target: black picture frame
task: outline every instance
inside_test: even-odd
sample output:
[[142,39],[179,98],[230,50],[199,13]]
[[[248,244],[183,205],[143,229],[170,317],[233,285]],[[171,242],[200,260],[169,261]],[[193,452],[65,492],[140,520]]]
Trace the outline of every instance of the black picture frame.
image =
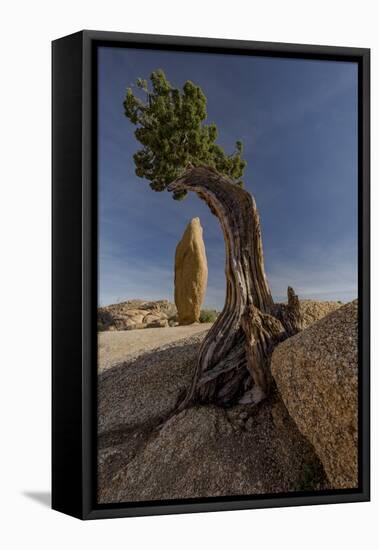
[[[52,508],[81,519],[89,519],[290,506],[366,501],[370,499],[370,161],[370,49],[275,43],[93,31],[85,30],[52,42],[52,92],[53,96],[52,151],[53,209],[52,322]],[[298,493],[241,497],[198,499],[101,505],[96,503],[96,387],[97,232],[96,138],[97,134],[96,85],[97,72],[96,51],[100,45],[251,55],[354,61],[358,63],[359,97],[359,149],[358,158],[359,180],[358,220],[359,302],[359,488],[311,493]]]

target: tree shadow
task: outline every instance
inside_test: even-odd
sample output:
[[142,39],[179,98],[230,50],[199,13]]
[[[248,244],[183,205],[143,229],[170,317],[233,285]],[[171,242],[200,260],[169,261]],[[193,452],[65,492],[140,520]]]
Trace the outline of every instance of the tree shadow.
[[44,506],[50,507],[51,505],[51,492],[47,491],[23,491],[23,496],[27,497]]

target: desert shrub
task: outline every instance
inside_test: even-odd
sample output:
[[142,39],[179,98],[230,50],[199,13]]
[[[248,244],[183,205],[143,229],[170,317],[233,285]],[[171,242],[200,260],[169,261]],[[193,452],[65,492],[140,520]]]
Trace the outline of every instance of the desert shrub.
[[214,322],[217,318],[219,313],[215,310],[206,309],[202,310],[201,309],[200,318],[200,322],[203,323],[209,323]]

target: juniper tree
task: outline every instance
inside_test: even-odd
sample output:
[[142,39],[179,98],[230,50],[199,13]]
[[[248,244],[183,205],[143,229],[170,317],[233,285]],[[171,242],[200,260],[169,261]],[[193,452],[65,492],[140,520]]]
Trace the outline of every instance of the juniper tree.
[[150,181],[150,185],[154,191],[169,190],[176,199],[183,198],[189,190],[194,192],[207,203],[213,213],[219,218],[226,246],[226,298],[224,308],[202,342],[191,386],[176,410],[180,410],[194,402],[210,402],[225,406],[241,403],[256,403],[268,395],[271,381],[270,366],[272,351],[279,342],[301,330],[302,322],[299,301],[292,288],[288,286],[288,304],[275,304],[265,274],[259,213],[253,196],[243,188],[241,179],[246,163],[242,158],[242,143],[237,140],[235,152],[228,156],[216,142],[218,129],[215,124],[207,124],[206,98],[200,87],[187,80],[182,90],[173,88],[160,69],[151,74],[151,86],[143,79],[136,80],[137,90],[128,89],[124,103],[125,115],[136,126],[135,135],[142,147],[134,156],[137,175]]
[[[178,177],[189,164],[196,166],[202,165],[212,167],[221,174],[227,176],[236,184],[242,186],[242,176],[247,162],[242,159],[243,146],[241,141],[236,141],[234,152],[228,156],[217,142],[218,130],[215,123],[206,124],[207,114],[207,98],[199,86],[188,80],[181,89],[173,87],[162,70],[155,70],[150,77],[150,85],[146,80],[139,78],[133,88],[129,87],[126,92],[124,107],[125,116],[136,126],[135,137],[143,147],[134,154],[135,169],[136,175],[149,181],[152,189],[156,191],[164,191],[172,181]],[[182,199],[187,193],[187,191],[173,193],[174,199]]]

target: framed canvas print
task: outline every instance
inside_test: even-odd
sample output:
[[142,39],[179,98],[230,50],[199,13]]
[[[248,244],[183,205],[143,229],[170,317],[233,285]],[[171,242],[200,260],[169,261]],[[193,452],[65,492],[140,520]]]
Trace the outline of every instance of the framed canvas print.
[[369,497],[369,49],[84,31],[53,41],[53,395],[52,508],[82,519],[364,501]]

